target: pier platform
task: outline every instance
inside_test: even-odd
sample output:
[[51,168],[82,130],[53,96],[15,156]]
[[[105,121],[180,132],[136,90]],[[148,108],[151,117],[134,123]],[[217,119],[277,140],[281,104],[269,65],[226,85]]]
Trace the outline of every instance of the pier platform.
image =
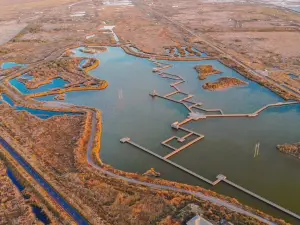
[[143,147],[134,142],[129,139],[131,138],[126,137],[121,139],[122,144],[123,143],[127,143],[163,161],[173,166],[182,171],[187,173],[196,178],[213,186],[217,185],[221,182],[223,182],[259,200],[273,207],[278,210],[287,214],[299,220],[300,220],[300,215],[297,214],[281,206],[254,193],[247,189],[242,187],[231,181],[224,175],[220,174],[217,176],[215,181],[212,181],[190,170],[159,155],[155,153],[150,150]]

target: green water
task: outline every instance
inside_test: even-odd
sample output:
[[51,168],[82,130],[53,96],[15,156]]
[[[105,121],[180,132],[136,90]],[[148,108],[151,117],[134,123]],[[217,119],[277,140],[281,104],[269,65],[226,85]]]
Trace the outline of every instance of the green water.
[[[182,105],[158,98],[150,98],[149,93],[155,89],[158,94],[165,94],[175,91],[169,85],[171,81],[152,73],[153,64],[148,60],[126,55],[121,48],[109,47],[107,52],[95,56],[101,60],[100,67],[90,72],[92,76],[109,81],[109,86],[106,90],[68,93],[65,101],[72,104],[89,106],[100,109],[103,113],[103,129],[101,156],[104,162],[122,170],[142,173],[153,166],[164,178],[201,186],[235,197],[245,203],[286,219],[296,224],[294,220],[283,214],[239,191],[222,183],[213,188],[195,178],[127,144],[121,144],[119,140],[124,137],[129,137],[135,142],[163,156],[170,153],[170,149],[162,146],[161,142],[173,135],[182,135],[182,133],[172,130],[170,125],[174,122],[184,120],[188,113],[187,109]],[[291,143],[300,141],[300,105],[268,109],[255,118],[236,118],[210,119],[185,125],[187,127],[205,135],[204,139],[172,157],[171,160],[199,174],[212,180],[220,173],[225,175],[232,181],[274,202],[299,214],[300,210],[300,161],[292,157],[281,153],[276,150],[276,144]],[[203,103],[204,108],[220,108],[226,113],[251,113],[265,105],[283,100],[272,92],[257,84],[246,79],[236,72],[217,61],[204,61],[200,62],[169,62],[174,66],[167,71],[182,75],[188,81],[178,87],[184,91],[194,95],[194,99]],[[218,92],[211,92],[203,90],[201,86],[206,82],[215,80],[223,76],[237,77],[250,83],[247,87],[240,87]],[[224,73],[213,76],[204,81],[197,80],[197,72],[192,68],[199,64],[210,64]],[[260,155],[254,159],[254,146],[260,141]],[[39,99],[44,101],[53,100],[53,95]],[[90,55],[77,51],[77,56],[91,57]]]

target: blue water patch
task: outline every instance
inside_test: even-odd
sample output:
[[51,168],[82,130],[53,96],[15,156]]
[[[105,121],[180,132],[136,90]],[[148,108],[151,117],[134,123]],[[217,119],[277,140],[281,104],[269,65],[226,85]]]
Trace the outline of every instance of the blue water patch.
[[82,68],[83,68],[83,66],[87,63],[88,59],[84,59],[80,62],[79,67]]
[[[61,78],[55,78],[52,82],[52,83],[40,86],[39,88],[33,89],[28,89],[25,84],[19,81],[18,78],[17,78],[10,80],[10,84],[20,91],[23,95],[32,94],[50,91],[51,90],[57,88],[62,88],[67,84],[69,84],[69,82]],[[27,75],[23,75],[19,78],[29,79],[27,78],[32,79],[32,76],[25,74]]]
[[2,94],[2,96],[3,100],[18,111],[26,111],[35,116],[43,120],[48,119],[54,116],[61,116],[66,115],[73,116],[82,115],[82,113],[66,112],[48,111],[46,110],[34,109],[21,106],[15,106],[15,104],[13,100],[5,94]]
[[296,6],[298,7],[291,7],[291,9],[295,11],[300,12],[300,6]]
[[[45,224],[50,224],[51,222],[47,215],[43,212],[42,208],[39,207],[35,205],[31,205],[33,213],[35,214],[36,218]],[[20,192],[22,192],[25,188],[19,181],[16,177],[11,170],[8,169],[7,171],[7,175]],[[27,197],[23,195],[25,199],[29,198]]]
[[291,79],[298,79],[299,77],[293,74],[288,74]]
[[[187,47],[181,47],[183,48],[185,52],[185,56],[182,56],[179,52],[177,48],[176,47],[173,55],[173,56],[177,54],[178,55],[181,57],[190,58],[199,58],[199,57],[201,58],[208,57],[208,55],[206,53],[198,51],[198,50],[193,47],[192,49],[193,51],[201,54],[201,56],[193,55],[192,57],[190,54],[187,50]],[[170,54],[170,49],[167,49],[165,50],[167,54]]]
[[5,62],[1,65],[1,69],[5,70],[6,69],[14,68],[15,67],[19,67],[23,68],[27,67],[27,64],[20,64],[13,62]]
[[201,58],[204,57],[208,57],[208,54],[204,52],[201,52],[194,48],[191,49],[196,52],[201,53]]
[[57,101],[53,98],[55,98],[55,95],[46,95],[48,96],[39,97],[35,98],[36,100],[41,101]]
[[204,52],[202,52],[201,55],[201,57],[208,57],[208,54]]
[[25,107],[17,106],[14,108],[18,111],[26,111],[33,115],[38,117],[42,119],[48,119],[54,116],[58,116],[69,115],[73,116],[76,115],[81,115],[80,113],[66,112],[65,112],[47,111],[43,110],[27,108]]
[[2,95],[2,99],[8,104],[13,107],[14,107],[15,103],[14,105],[14,101],[5,94],[3,93]]
[[43,223],[47,225],[47,224],[51,224],[51,222],[47,215],[45,213],[42,209],[42,208],[39,207],[34,205],[31,205],[33,212],[38,220],[39,220]]
[[30,81],[33,80],[33,76],[32,76],[28,74],[24,74],[21,76],[24,80],[25,79]]
[[25,189],[24,187],[18,180],[14,175],[11,170],[7,169],[7,175],[11,180],[16,187],[17,187],[20,192],[21,192]]

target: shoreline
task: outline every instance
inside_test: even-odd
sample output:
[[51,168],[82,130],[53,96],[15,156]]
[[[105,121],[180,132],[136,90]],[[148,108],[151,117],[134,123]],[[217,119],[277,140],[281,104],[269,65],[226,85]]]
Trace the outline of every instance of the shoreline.
[[213,82],[208,82],[202,85],[202,88],[209,91],[222,91],[227,90],[231,88],[238,87],[244,87],[249,85],[249,83],[236,78],[230,77],[222,77]]
[[[223,199],[228,202],[233,203],[229,200],[234,200],[234,198],[229,197],[218,194],[215,192],[211,192],[209,190],[199,187],[175,182],[162,179],[152,178],[150,179],[138,174],[131,173],[123,171],[117,170],[102,162],[100,155],[101,147],[102,123],[102,119],[100,110],[96,109],[90,109],[79,106],[75,106],[76,108],[80,108],[87,113],[88,110],[92,110],[95,114],[96,122],[96,134],[94,135],[93,142],[92,159],[97,161],[95,163],[101,166],[105,170],[109,171],[117,175],[123,176],[127,178],[131,178],[133,177],[139,181],[146,181],[150,183],[156,184],[162,182],[166,185],[170,187],[176,187],[179,185],[182,189],[187,190],[191,190],[204,193],[210,192],[207,194],[213,196],[218,196],[218,198]],[[91,138],[91,131],[85,131],[79,141],[83,139],[83,143],[85,143],[87,138]],[[85,125],[85,130],[88,129],[90,130],[90,125],[86,125],[88,123],[92,125],[92,118],[87,118]],[[251,211],[259,215],[266,215],[254,209],[251,209]],[[240,203],[239,202],[238,207],[245,207],[249,210],[248,206],[245,206]],[[21,94],[25,101],[28,96],[24,96],[20,93],[16,93],[19,95]],[[52,111],[62,110],[62,108],[58,107]],[[69,106],[63,109],[69,112]],[[86,147],[85,149],[82,143],[81,147],[86,151]],[[32,108],[39,108],[39,106],[35,106]],[[85,166],[88,166],[85,161]],[[80,150],[78,149],[76,152]],[[50,94],[46,93],[48,95]]]

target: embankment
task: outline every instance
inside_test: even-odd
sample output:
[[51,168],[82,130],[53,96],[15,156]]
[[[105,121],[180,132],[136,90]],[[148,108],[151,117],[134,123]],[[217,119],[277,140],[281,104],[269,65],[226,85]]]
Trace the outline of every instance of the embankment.
[[102,90],[107,88],[108,86],[108,82],[106,81],[102,81],[102,83],[98,86],[79,87],[73,87],[56,90],[54,90],[46,92],[34,94],[28,95],[27,94],[26,99],[30,98],[34,98],[47,96],[50,95],[63,94],[69,92],[73,92],[93,90]]

